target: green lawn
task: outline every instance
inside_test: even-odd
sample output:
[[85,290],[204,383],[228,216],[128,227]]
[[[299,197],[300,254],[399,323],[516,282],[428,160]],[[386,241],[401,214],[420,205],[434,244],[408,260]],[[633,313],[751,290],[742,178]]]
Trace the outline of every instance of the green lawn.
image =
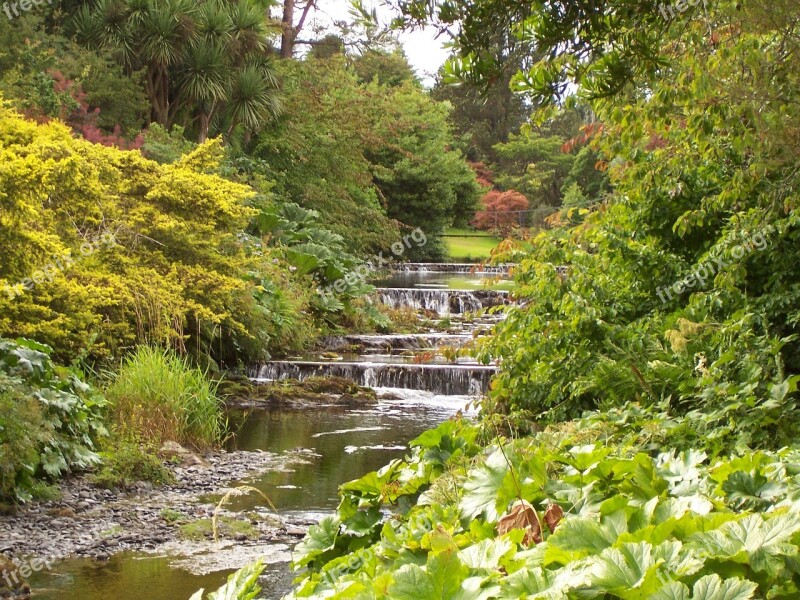
[[474,262],[489,258],[491,252],[502,240],[485,232],[466,229],[449,228],[446,232],[446,236],[454,236],[444,238],[448,251],[449,258],[454,261]]

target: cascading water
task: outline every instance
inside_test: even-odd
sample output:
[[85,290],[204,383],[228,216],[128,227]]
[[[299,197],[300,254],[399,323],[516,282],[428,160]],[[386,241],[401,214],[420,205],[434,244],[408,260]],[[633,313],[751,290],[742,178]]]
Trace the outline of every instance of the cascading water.
[[[426,309],[447,318],[447,332],[379,335],[345,335],[327,340],[319,354],[308,360],[274,361],[252,370],[252,377],[273,380],[337,375],[380,390],[377,403],[351,408],[322,404],[315,408],[262,405],[258,410],[229,413],[237,433],[230,441],[231,451],[266,452],[292,461],[246,481],[274,501],[282,516],[296,522],[317,521],[338,506],[337,488],[343,483],[377,469],[405,453],[409,441],[458,412],[470,416],[470,400],[486,391],[496,367],[478,365],[461,351],[456,365],[445,348],[464,348],[476,336],[485,335],[502,314],[462,317],[463,313],[510,302],[509,294],[486,291],[384,289],[379,297],[391,305]],[[153,558],[118,554],[103,566],[94,562],[76,561],[39,573],[36,597],[45,600],[101,600],[119,595],[120,583],[132,594],[158,600],[187,597],[198,587],[217,588],[229,574],[216,546],[196,556],[203,565],[213,564],[221,572],[197,578],[188,573],[193,559],[174,562],[172,556]],[[261,540],[257,542],[237,542],[235,549],[244,546],[238,567],[249,561],[254,552],[271,557],[265,597],[278,598],[288,591],[291,584],[288,549],[283,543]],[[471,265],[423,265],[403,267],[409,270],[400,287],[441,283],[459,286],[454,281],[472,283],[473,278],[451,277],[459,273],[473,273]],[[232,498],[225,510],[242,511],[259,510],[262,499],[256,493]]]
[[418,333],[416,334],[389,334],[355,335],[336,336],[328,338],[324,341],[323,349],[336,352],[353,352],[371,354],[393,354],[408,351],[432,349],[445,346],[454,347],[462,347],[473,339],[472,334]]
[[396,388],[422,390],[441,395],[478,395],[488,389],[489,382],[496,371],[496,367],[475,365],[405,364],[390,364],[370,361],[354,362],[273,361],[260,367],[256,375],[256,380],[268,380],[275,381],[289,379],[305,380],[310,377],[329,376],[341,377],[355,382],[360,385],[375,388]]
[[[411,287],[383,287],[376,290],[375,297],[390,308],[406,308],[425,312],[429,318],[448,318],[449,333],[374,335],[350,335],[327,339],[322,347],[326,354],[290,360],[269,362],[252,370],[251,377],[261,381],[295,379],[302,380],[312,377],[334,376],[352,380],[360,385],[375,388],[395,388],[428,392],[443,396],[479,395],[485,393],[497,367],[478,364],[465,355],[453,352],[453,348],[461,348],[473,340],[473,334],[486,330],[501,315],[488,315],[477,318],[461,318],[468,313],[478,313],[488,308],[510,304],[509,291],[490,289],[461,290],[448,288],[442,289]],[[476,265],[419,263],[400,266],[412,285],[428,285],[432,277],[452,278],[457,273],[466,273],[503,276],[508,270],[508,265],[476,272]],[[449,352],[436,352],[449,347]]]
[[509,274],[510,268],[514,266],[509,264],[492,266],[468,263],[405,263],[397,267],[398,271],[406,273],[442,273],[465,274],[482,274],[505,275]]
[[486,308],[502,305],[508,301],[508,292],[495,290],[479,290],[473,291],[406,288],[379,288],[376,292],[381,302],[392,308],[411,308],[417,310],[432,311],[442,316],[454,314],[463,314],[467,312],[476,312]]

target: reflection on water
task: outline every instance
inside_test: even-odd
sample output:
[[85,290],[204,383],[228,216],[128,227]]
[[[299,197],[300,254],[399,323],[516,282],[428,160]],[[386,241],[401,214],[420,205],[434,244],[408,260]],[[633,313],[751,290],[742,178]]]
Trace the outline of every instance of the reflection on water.
[[[408,390],[391,390],[402,399],[381,401],[373,407],[355,411],[323,407],[299,410],[265,410],[231,414],[231,422],[241,427],[231,443],[234,449],[267,451],[283,453],[301,449],[304,462],[293,466],[291,471],[268,473],[249,483],[267,494],[282,514],[317,519],[336,508],[338,485],[378,469],[394,458],[403,456],[410,440],[452,416],[470,401],[468,397],[444,397]],[[230,570],[204,576],[196,576],[175,566],[175,559],[122,553],[103,563],[87,560],[69,560],[56,565],[53,571],[36,574],[30,581],[39,600],[187,600],[198,588],[215,589],[223,584]],[[278,598],[288,590],[293,577],[285,564],[271,565],[262,583],[265,597]],[[230,508],[243,510],[259,505],[258,499],[253,496],[235,499]]]
[[[404,399],[380,402],[375,408],[351,410],[335,407],[312,410],[265,410],[250,414],[242,425],[234,442],[234,447],[246,450],[262,449],[278,453],[299,449],[310,449],[314,452],[305,457],[307,464],[296,465],[293,472],[271,472],[250,483],[266,494],[278,509],[316,511],[333,510],[338,504],[337,492],[339,485],[382,467],[392,459],[403,455],[409,441],[450,417],[467,404],[471,398],[454,396],[442,397],[411,390],[391,390]],[[240,510],[252,508],[259,500],[254,496],[235,499],[232,506]]]
[[514,283],[509,277],[496,274],[476,273],[421,272],[405,272],[397,271],[386,277],[370,282],[378,288],[402,288],[469,290],[489,289],[494,290],[514,290]]
[[162,557],[150,557],[127,553],[123,553],[112,557],[107,563],[87,560],[68,560],[57,565],[54,569],[57,573],[39,573],[31,577],[29,582],[35,593],[34,598],[51,600],[72,599],[78,600],[121,599],[174,600],[191,596],[187,592],[203,587],[215,589],[224,582],[227,572],[204,577],[197,577],[185,571],[171,568],[169,559]]

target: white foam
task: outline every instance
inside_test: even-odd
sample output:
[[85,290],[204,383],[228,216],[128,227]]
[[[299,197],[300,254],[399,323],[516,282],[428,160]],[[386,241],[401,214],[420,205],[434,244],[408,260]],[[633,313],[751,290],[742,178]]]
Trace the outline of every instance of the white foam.
[[345,429],[326,432],[322,432],[315,434],[310,437],[317,438],[329,435],[336,435],[352,433],[370,431],[381,431],[389,428],[385,427],[375,426],[377,427],[365,427]]

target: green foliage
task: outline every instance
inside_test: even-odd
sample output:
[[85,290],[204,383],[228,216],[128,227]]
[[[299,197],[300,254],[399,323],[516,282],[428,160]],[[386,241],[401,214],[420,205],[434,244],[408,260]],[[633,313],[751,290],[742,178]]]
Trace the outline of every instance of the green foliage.
[[277,123],[261,132],[258,137],[253,156],[264,161],[263,175],[276,182],[274,192],[278,197],[319,212],[324,218],[326,227],[346,240],[348,250],[362,255],[380,250],[400,238],[398,226],[389,220],[370,176],[370,165],[364,156],[362,147],[369,132],[369,118],[375,107],[359,85],[353,72],[347,69],[343,58],[282,63],[278,66],[283,81],[284,113]]
[[152,446],[138,442],[127,437],[122,437],[106,444],[104,449],[100,454],[103,462],[101,468],[91,476],[91,481],[99,487],[110,489],[126,489],[138,482],[148,482],[158,486],[174,483],[175,479],[172,473],[156,455],[158,449]]
[[379,50],[373,50],[369,49],[359,56],[353,59],[352,65],[361,83],[369,83],[376,82],[381,85],[391,87],[399,87],[409,82],[416,83],[417,78],[402,48],[398,47],[392,53]]
[[58,124],[36,125],[0,108],[0,152],[5,167],[0,178],[5,195],[0,239],[4,260],[0,268],[4,293],[0,295],[0,332],[12,336],[28,336],[53,345],[58,359],[66,360],[88,348],[91,361],[118,358],[137,343],[155,343],[210,357],[218,365],[235,367],[267,356],[270,345],[294,338],[300,343],[309,338],[300,326],[294,336],[256,305],[257,286],[254,275],[289,291],[293,310],[300,315],[313,290],[273,263],[271,255],[241,235],[257,211],[245,204],[256,192],[216,175],[223,158],[219,141],[208,142],[171,164],[160,165],[133,152],[124,152],[74,139],[66,128]]
[[[337,515],[321,522],[295,551],[295,568],[306,569],[291,598],[555,598],[608,597],[628,599],[691,598],[791,598],[797,596],[800,573],[795,558],[800,548],[800,520],[797,516],[797,452],[757,453],[710,462],[703,452],[691,450],[649,456],[632,447],[594,443],[600,437],[620,440],[636,433],[636,426],[607,427],[590,420],[571,431],[552,429],[531,438],[513,441],[499,439],[482,449],[469,442],[482,435],[476,427],[450,422],[414,441],[414,454],[342,487],[342,501]],[[742,480],[763,479],[758,503],[744,508],[740,501]],[[520,502],[530,510],[531,521],[509,523],[509,519]],[[380,509],[393,512],[382,519]]]
[[31,13],[24,13],[18,18],[0,20],[0,37],[4,42],[0,58],[0,92],[18,108],[34,115],[66,118],[79,106],[68,90],[57,87],[55,79],[59,74],[84,92],[83,101],[89,111],[100,110],[96,117],[98,126],[110,133],[117,127],[126,135],[135,135],[144,125],[147,103],[140,73],[124,73],[108,54],[87,51],[59,31],[49,31],[44,20]]
[[[786,149],[797,147],[791,133],[800,117],[796,110],[781,109],[781,116],[758,109],[762,98],[795,92],[799,85],[795,58],[780,59],[780,42],[759,32],[764,25],[758,8],[747,14],[745,31],[724,33],[716,50],[709,50],[704,30],[692,26],[683,39],[662,79],[651,83],[650,93],[597,105],[604,131],[597,142],[615,190],[590,216],[577,210],[567,214],[566,225],[585,219],[581,226],[539,236],[514,256],[522,262],[516,272],[524,308],[511,311],[482,357],[500,359],[504,370],[495,383],[491,403],[501,412],[528,409],[548,420],[579,416],[584,409],[640,402],[673,417],[689,416],[712,452],[731,447],[770,447],[795,441],[800,420],[797,408],[797,319],[793,308],[797,293],[796,156]],[[724,90],[734,90],[723,104],[715,100]],[[740,73],[751,70],[761,74],[756,82]],[[785,43],[797,43],[797,34],[791,31]]]
[[563,200],[562,204],[566,207],[570,205],[567,200],[568,191],[572,188],[576,189],[590,201],[596,201],[609,191],[609,183],[608,176],[597,168],[600,158],[599,153],[587,145],[580,149],[575,156],[572,166],[564,181],[562,188]]
[[511,77],[528,59],[529,48],[517,44],[509,53],[502,50],[503,42],[510,41],[499,26],[486,33],[486,38],[495,54],[503,64],[496,77],[482,85],[472,81],[463,81],[458,85],[450,85],[441,72],[431,93],[432,98],[441,102],[447,102],[453,107],[449,119],[466,156],[472,161],[483,161],[494,163],[497,157],[494,146],[508,141],[509,134],[518,132],[529,117],[530,109],[523,94],[514,93],[510,86]]
[[519,191],[532,201],[532,205],[558,207],[561,203],[561,189],[576,160],[573,155],[562,151],[562,147],[567,140],[559,136],[547,136],[525,127],[519,135],[511,134],[507,143],[495,145],[500,172],[496,181],[505,189]]
[[[416,86],[407,84],[390,94],[381,94],[384,104],[376,113],[376,128],[381,141],[368,147],[367,155],[373,165],[374,180],[387,204],[389,216],[412,228],[420,228],[427,233],[428,242],[423,248],[413,249],[404,258],[410,260],[442,260],[446,255],[441,236],[445,228],[456,222],[468,220],[477,207],[480,191],[475,175],[460,152],[450,149],[452,134],[447,123],[447,106],[433,102]],[[369,92],[376,95],[381,92],[373,83]]]
[[195,149],[197,145],[185,138],[183,127],[177,125],[168,130],[157,123],[151,123],[145,134],[142,152],[146,157],[162,164],[170,164],[176,162],[184,155]]
[[414,82],[394,86],[375,80],[363,85],[342,56],[323,60],[309,60],[281,65],[285,85],[285,113],[277,125],[262,132],[254,155],[268,164],[267,178],[276,180],[275,194],[309,209],[317,210],[331,230],[345,239],[349,251],[360,255],[386,250],[402,238],[400,227],[423,228],[429,241],[423,248],[410,250],[404,257],[410,260],[443,257],[444,251],[440,235],[454,220],[471,217],[479,197],[474,175],[458,152],[450,149],[453,139],[447,123],[447,107],[433,102]]
[[212,447],[220,443],[224,435],[224,425],[221,403],[216,394],[217,383],[210,381],[205,373],[189,365],[187,359],[179,357],[170,351],[141,345],[136,351],[124,360],[119,372],[107,390],[116,430],[121,437],[141,440],[156,447],[167,440],[199,448]]
[[[365,308],[361,300],[376,289],[365,280],[374,274],[374,269],[346,251],[343,237],[319,226],[319,212],[305,209],[293,203],[266,206],[253,221],[253,229],[272,245],[282,250],[283,258],[298,275],[308,277],[316,287],[317,294],[313,297],[311,307],[332,325],[341,320],[350,321],[364,317],[375,325],[387,324],[379,313],[370,305]],[[279,297],[280,291],[262,284],[265,293],[259,298],[261,303],[267,305]]]
[[49,357],[50,348],[32,341],[0,339],[0,498],[14,497],[22,501],[29,500],[40,486],[35,479],[42,477],[54,478],[72,471],[85,470],[99,463],[99,458],[95,451],[97,440],[107,435],[103,422],[105,400],[80,378],[75,370],[54,366]]
[[267,18],[260,6],[247,0],[230,3],[206,2],[198,4],[177,0],[166,2],[115,2],[100,0],[80,6],[73,23],[78,39],[88,47],[111,50],[126,69],[145,71],[152,119],[168,128],[178,120],[196,130],[200,142],[205,141],[211,130],[228,135],[237,127],[242,127],[246,137],[279,112],[275,72],[266,57]]
[[189,600],[234,600],[252,600],[258,596],[261,590],[258,584],[258,580],[265,568],[260,561],[241,569],[229,576],[226,584],[217,590],[204,596],[204,590],[200,590],[193,595]]
[[[531,105],[552,107],[578,87],[586,98],[613,97],[629,89],[630,84],[663,75],[669,52],[665,38],[684,34],[689,23],[708,19],[709,24],[718,24],[707,3],[666,4],[657,0],[607,0],[600,6],[592,0],[577,0],[567,3],[534,3],[509,0],[395,0],[402,12],[401,22],[411,26],[426,23],[445,29],[458,30],[455,46],[459,54],[445,67],[446,80],[470,82],[493,82],[508,71],[507,57],[519,47],[536,49],[522,54],[527,61],[510,69],[515,72],[511,84],[515,90],[530,95]],[[741,3],[724,1],[713,3],[713,7],[741,10]],[[795,5],[783,3],[790,11]]]
[[[510,309],[479,358],[500,363],[479,429],[455,431],[456,439],[485,441],[485,448],[442,460],[439,430],[406,458],[342,487],[338,514],[319,525],[296,551],[295,566],[303,571],[293,598],[615,598],[653,600],[701,598],[797,598],[800,594],[798,493],[798,333],[797,134],[800,115],[790,101],[799,91],[797,56],[783,50],[798,47],[797,6],[788,2],[712,3],[678,18],[663,20],[655,4],[621,0],[604,3],[522,3],[499,0],[424,2],[400,2],[409,21],[425,20],[431,10],[442,23],[460,20],[462,58],[450,70],[466,80],[496,76],[496,27],[506,28],[509,39],[533,42],[548,56],[515,77],[515,85],[543,103],[553,103],[568,92],[605,101],[592,103],[599,124],[584,135],[595,140],[561,171],[554,192],[570,191],[569,205],[554,230],[513,246],[506,243],[495,259],[515,261],[517,307]],[[538,129],[531,139],[511,139],[526,152],[538,151],[534,172],[552,177],[557,134]],[[610,181],[609,195],[597,203],[605,184],[590,171],[594,151]],[[503,434],[528,436],[508,441]]]

